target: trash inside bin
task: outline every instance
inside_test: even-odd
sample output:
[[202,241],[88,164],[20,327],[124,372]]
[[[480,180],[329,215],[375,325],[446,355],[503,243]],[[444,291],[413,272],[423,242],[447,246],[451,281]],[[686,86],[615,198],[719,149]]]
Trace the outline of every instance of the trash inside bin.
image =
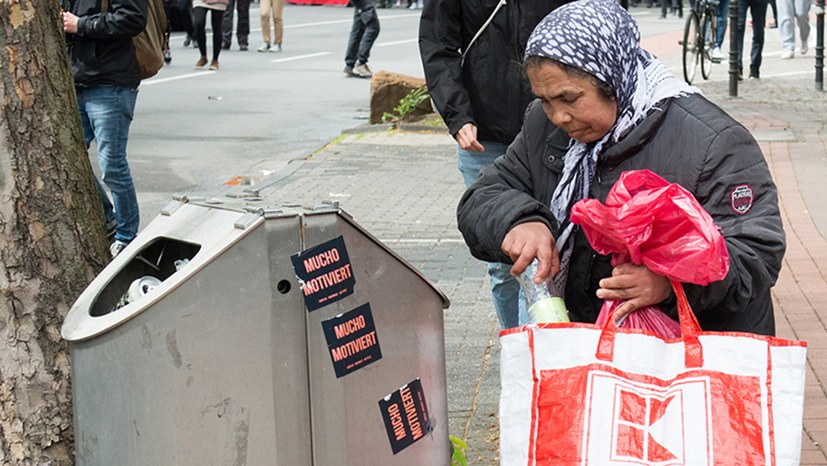
[[75,417],[76,459],[77,465],[425,465],[450,465],[442,312],[449,301],[431,282],[335,206],[325,205],[314,208],[254,209],[233,203],[211,204],[181,201],[171,203],[88,287],[69,312],[61,332],[70,343]]

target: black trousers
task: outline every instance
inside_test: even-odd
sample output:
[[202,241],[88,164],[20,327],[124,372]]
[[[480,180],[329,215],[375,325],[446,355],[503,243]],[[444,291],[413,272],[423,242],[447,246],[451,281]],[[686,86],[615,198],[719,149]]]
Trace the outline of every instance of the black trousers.
[[[207,56],[206,37],[206,17],[208,12],[210,12],[211,25],[212,31],[220,31],[224,12],[219,10],[215,10],[203,7],[195,7],[193,10],[195,34],[198,44],[199,50],[202,56]],[[221,34],[213,33],[213,50],[212,59],[217,61],[221,50]]]
[[249,13],[250,7],[250,0],[230,0],[223,17],[222,32],[222,44],[232,45],[232,37],[234,13],[234,9],[238,11],[237,28],[236,33],[239,45],[249,45],[250,21]]

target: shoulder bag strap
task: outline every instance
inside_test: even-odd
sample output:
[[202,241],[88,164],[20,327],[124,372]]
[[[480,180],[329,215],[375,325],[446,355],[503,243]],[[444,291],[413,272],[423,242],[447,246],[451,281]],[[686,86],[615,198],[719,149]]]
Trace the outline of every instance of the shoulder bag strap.
[[461,61],[461,67],[463,66],[467,54],[473,44],[484,31],[488,26],[502,6],[506,5],[506,0],[500,0],[491,14],[486,21],[477,32],[473,37],[465,49],[462,54]]

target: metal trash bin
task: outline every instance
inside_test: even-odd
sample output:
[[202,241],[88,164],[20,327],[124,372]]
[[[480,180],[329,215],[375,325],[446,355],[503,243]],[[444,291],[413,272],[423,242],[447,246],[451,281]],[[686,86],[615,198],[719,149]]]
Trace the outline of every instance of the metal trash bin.
[[449,465],[451,450],[448,432],[443,316],[449,300],[424,276],[362,228],[334,204],[314,208],[254,209],[226,202],[218,205],[184,199],[172,203],[92,282],[69,311],[61,333],[70,342],[77,464],[110,466],[231,465]]

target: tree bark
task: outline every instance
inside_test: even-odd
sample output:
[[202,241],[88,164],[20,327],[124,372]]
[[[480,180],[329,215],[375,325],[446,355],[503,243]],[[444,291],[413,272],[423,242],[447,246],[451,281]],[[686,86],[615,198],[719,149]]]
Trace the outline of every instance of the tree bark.
[[59,3],[53,0],[6,0],[0,2],[0,180],[0,465],[66,465],[74,463],[69,351],[67,344],[60,338],[60,326],[70,306],[105,263],[107,253],[102,209],[85,146],[63,34]]

